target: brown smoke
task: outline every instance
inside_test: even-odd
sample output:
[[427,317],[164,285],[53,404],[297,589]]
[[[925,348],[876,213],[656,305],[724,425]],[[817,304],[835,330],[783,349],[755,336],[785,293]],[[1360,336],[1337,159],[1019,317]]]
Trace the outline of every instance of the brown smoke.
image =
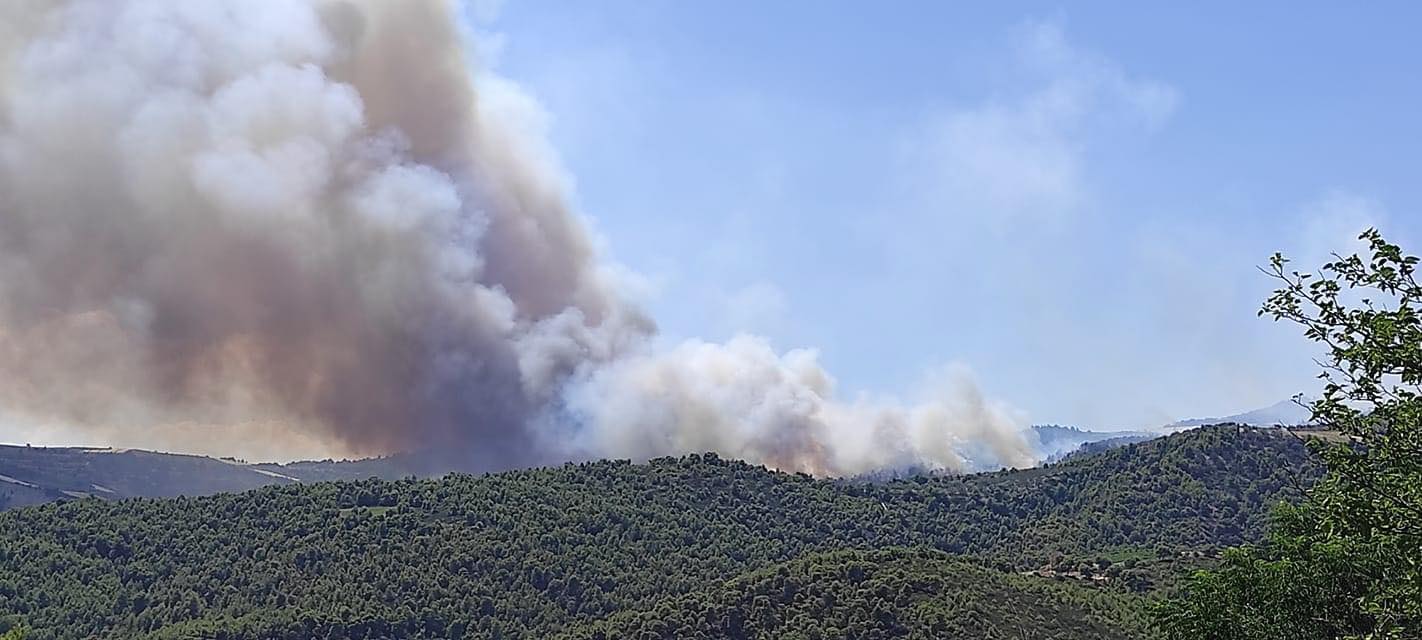
[[513,121],[526,99],[507,83],[474,72],[455,5],[443,0],[195,0],[165,4],[119,0],[22,0],[0,4],[0,407],[31,420],[77,426],[117,439],[191,443],[264,452],[319,443],[327,451],[354,456],[408,450],[445,450],[470,468],[517,466],[584,456],[641,456],[711,449],[778,466],[830,474],[908,463],[950,468],[1031,462],[1014,423],[970,393],[914,406],[835,402],[829,378],[804,352],[779,356],[755,339],[657,349],[652,323],[617,294],[538,142]]

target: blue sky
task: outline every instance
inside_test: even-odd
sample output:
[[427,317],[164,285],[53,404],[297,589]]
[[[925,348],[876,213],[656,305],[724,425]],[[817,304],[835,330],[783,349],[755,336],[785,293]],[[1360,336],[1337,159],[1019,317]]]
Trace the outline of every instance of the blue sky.
[[1417,250],[1422,189],[1418,187],[1422,53],[1413,33],[1420,12],[1408,5],[1371,4],[1362,13],[1343,3],[1071,3],[678,2],[655,0],[585,3],[512,0],[481,12],[485,63],[532,95],[546,111],[549,138],[574,188],[574,199],[605,242],[608,256],[642,278],[641,296],[668,338],[724,339],[741,331],[768,336],[778,348],[815,347],[846,392],[898,393],[948,364],[968,366],[988,393],[1024,411],[1031,420],[1123,429],[1256,408],[1313,387],[1312,352],[1293,329],[1254,316],[1271,283],[1254,268],[1278,250],[1314,266],[1370,224]]

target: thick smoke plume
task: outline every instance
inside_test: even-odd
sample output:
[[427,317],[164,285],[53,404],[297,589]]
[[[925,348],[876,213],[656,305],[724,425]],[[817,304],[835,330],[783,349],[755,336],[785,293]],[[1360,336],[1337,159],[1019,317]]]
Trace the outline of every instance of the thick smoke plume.
[[569,211],[556,169],[520,121],[527,98],[472,63],[458,6],[442,0],[183,0],[14,0],[0,4],[0,409],[32,423],[71,425],[116,442],[254,455],[319,450],[346,456],[436,450],[469,469],[497,468],[595,456],[633,457],[710,450],[788,469],[839,475],[904,464],[954,470],[1032,461],[1018,424],[959,382],[920,405],[836,401],[831,379],[806,351],[778,354],[757,338],[659,348],[652,322],[624,300],[578,217]]

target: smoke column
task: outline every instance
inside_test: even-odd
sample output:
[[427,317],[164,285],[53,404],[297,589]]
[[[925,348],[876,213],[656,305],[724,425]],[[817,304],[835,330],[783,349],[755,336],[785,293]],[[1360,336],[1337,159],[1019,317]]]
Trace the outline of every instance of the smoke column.
[[12,0],[0,4],[0,409],[30,422],[69,425],[113,442],[144,442],[221,453],[328,452],[344,456],[439,450],[469,469],[500,468],[590,457],[640,457],[708,450],[788,469],[833,476],[908,465],[951,470],[1031,463],[1031,453],[1009,412],[982,399],[969,382],[949,380],[921,404],[836,400],[832,380],[807,350],[778,354],[757,337],[661,346],[652,321],[627,302],[567,201],[545,144],[522,123],[528,99],[472,62],[458,7],[445,0],[184,0]]

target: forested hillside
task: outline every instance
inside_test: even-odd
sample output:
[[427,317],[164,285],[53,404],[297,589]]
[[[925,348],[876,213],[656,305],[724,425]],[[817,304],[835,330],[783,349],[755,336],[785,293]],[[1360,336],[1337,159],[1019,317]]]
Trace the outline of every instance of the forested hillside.
[[[701,593],[718,606],[755,613],[757,605],[725,601],[718,585],[742,575],[822,551],[915,547],[978,557],[972,569],[953,563],[914,590],[929,598],[952,572],[1051,570],[1106,589],[1139,590],[1152,587],[1151,561],[1258,538],[1269,506],[1318,473],[1300,442],[1280,431],[1217,427],[1187,432],[1036,469],[942,478],[920,477],[884,483],[836,482],[774,472],[705,455],[647,463],[600,462],[482,476],[455,475],[439,480],[367,481],[276,486],[211,497],[58,503],[0,513],[0,609],[9,624],[28,624],[34,638],[138,637],[209,638],[546,637],[620,614],[641,626],[659,602],[679,606],[678,595]],[[1048,578],[1006,575],[977,589],[942,591],[945,600],[924,607],[898,599],[885,615],[903,622],[950,609],[958,599],[1023,589]],[[885,638],[909,633],[886,622]],[[873,574],[899,582],[899,568]],[[1043,607],[1078,606],[1066,596]],[[1082,569],[1099,572],[1103,580],[1082,580]],[[763,573],[742,578],[760,585]]]
[[570,640],[764,638],[822,639],[861,638],[1044,640],[1064,638],[1125,639],[1147,637],[1150,632],[1141,597],[1116,591],[1011,574],[969,563],[938,551],[891,549],[875,551],[841,551],[814,555],[761,569],[709,588],[580,627],[567,635]]

